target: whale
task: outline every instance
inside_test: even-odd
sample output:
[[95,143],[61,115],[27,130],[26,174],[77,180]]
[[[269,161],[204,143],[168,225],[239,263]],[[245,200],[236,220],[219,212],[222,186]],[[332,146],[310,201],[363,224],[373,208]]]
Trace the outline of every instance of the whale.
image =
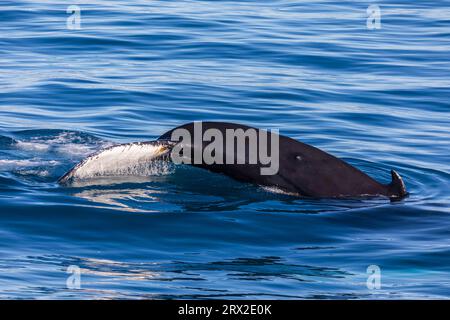
[[[263,186],[274,187],[284,191],[304,197],[323,198],[347,198],[385,196],[393,200],[404,198],[408,194],[403,180],[395,170],[391,170],[391,182],[387,184],[380,183],[365,173],[344,161],[330,154],[315,147],[283,135],[278,135],[279,143],[279,169],[277,173],[272,175],[261,175],[261,164],[235,163],[230,164],[204,163],[192,163],[192,165],[229,176],[240,181],[252,183]],[[211,129],[218,130],[226,137],[226,130],[244,130],[253,129],[258,131],[262,130],[245,125],[222,122],[202,122],[202,134]],[[174,143],[180,142],[173,140],[173,133],[180,129],[186,130],[193,135],[195,134],[195,123],[188,123],[170,130],[159,137],[158,141],[170,141]],[[201,153],[208,145],[208,140],[197,146],[192,143],[187,147],[192,149],[188,154],[195,155],[195,148],[202,148]],[[247,161],[250,154],[250,149],[248,144],[245,149]],[[235,157],[240,156],[235,152]]]
[[[343,160],[313,146],[283,135],[237,123],[217,122],[201,122],[201,127],[196,126],[197,122],[186,123],[167,131],[154,141],[116,145],[100,151],[83,160],[62,176],[57,182],[69,185],[73,180],[116,174],[142,172],[135,167],[144,167],[155,161],[172,161],[175,148],[187,164],[231,177],[236,180],[265,187],[273,187],[284,192],[302,197],[315,198],[335,198],[346,199],[366,197],[387,197],[394,201],[402,199],[408,195],[405,184],[400,176],[395,170],[391,170],[391,182],[383,184]],[[210,130],[225,137],[228,132],[248,132],[252,129],[256,134],[256,143],[271,155],[276,151],[278,166],[276,171],[270,174],[264,174],[263,170],[269,165],[260,161],[250,162],[255,150],[247,138],[244,148],[234,147],[231,158],[224,140],[215,146],[223,144],[223,148],[216,148],[213,153],[216,159],[236,160],[213,162],[207,159],[194,159],[195,155],[204,154],[210,148],[213,139],[197,140],[201,143],[194,143],[195,136],[200,134],[203,138]],[[187,141],[176,135],[181,130],[194,138]]]

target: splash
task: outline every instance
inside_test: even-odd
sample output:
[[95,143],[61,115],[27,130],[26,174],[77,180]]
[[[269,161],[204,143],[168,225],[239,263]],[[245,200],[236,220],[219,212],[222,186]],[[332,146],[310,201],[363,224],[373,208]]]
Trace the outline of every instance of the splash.
[[45,160],[33,159],[30,160],[26,159],[0,159],[0,171],[16,170],[23,169],[38,167],[45,166],[54,166],[59,164],[59,162],[55,160],[43,161]]
[[45,130],[42,130],[35,136],[30,137],[26,134],[35,134],[34,130],[30,132],[26,131],[19,133],[25,136],[15,140],[14,142],[17,149],[36,154],[52,153],[56,153],[66,157],[83,157],[87,156],[100,147],[108,147],[112,145],[110,143],[84,133],[73,131],[50,132],[50,134],[46,134]]

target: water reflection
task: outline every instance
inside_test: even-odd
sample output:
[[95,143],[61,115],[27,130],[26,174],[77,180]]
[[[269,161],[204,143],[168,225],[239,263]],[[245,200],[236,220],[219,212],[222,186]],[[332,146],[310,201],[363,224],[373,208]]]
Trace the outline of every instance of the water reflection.
[[[150,298],[191,298],[198,297],[209,298],[223,296],[245,297],[258,296],[296,298],[307,292],[307,283],[335,281],[349,279],[354,276],[351,272],[337,268],[294,263],[277,256],[243,257],[206,262],[155,261],[149,262],[129,262],[83,257],[77,257],[61,255],[45,255],[41,256],[29,256],[13,259],[0,259],[0,268],[4,272],[3,266],[16,266],[13,271],[9,268],[8,272],[18,274],[34,272],[24,267],[30,264],[35,265],[35,270],[49,274],[56,273],[60,274],[61,283],[55,283],[44,278],[38,283],[23,283],[21,289],[25,295],[42,295],[46,297],[57,297],[70,298],[73,293],[64,286],[64,279],[68,276],[66,272],[68,266],[75,265],[79,267],[81,272],[81,288],[77,290],[78,295],[107,298],[122,298],[127,297],[127,293],[121,294],[120,286],[137,286],[144,288],[141,294],[134,293],[133,297]],[[282,281],[291,286],[298,286],[299,291],[297,295],[287,294],[279,294],[264,290],[258,291],[257,282],[274,280]],[[231,282],[240,282],[243,288],[240,293],[225,286],[214,286],[210,284],[216,277]],[[179,294],[167,294],[163,288],[168,281],[179,287]],[[243,289],[249,281],[255,283],[254,291]],[[114,286],[116,290],[104,290],[106,284]],[[191,284],[187,286],[183,285],[187,280]]]
[[[105,207],[96,204],[104,204],[108,208],[131,212],[157,212],[157,210],[152,210],[147,206],[160,201],[158,196],[165,192],[158,190],[133,188],[131,189],[95,189],[85,190],[74,194],[74,196],[85,199],[94,203],[91,207],[96,207],[100,208]],[[143,208],[140,206],[146,206]]]

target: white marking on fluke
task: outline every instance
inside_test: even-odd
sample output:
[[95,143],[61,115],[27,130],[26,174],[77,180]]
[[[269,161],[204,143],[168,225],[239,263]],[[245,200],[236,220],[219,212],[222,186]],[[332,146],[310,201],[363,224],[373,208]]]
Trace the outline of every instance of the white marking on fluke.
[[118,145],[109,147],[91,155],[79,163],[58,180],[59,183],[66,184],[76,180],[81,180],[109,176],[133,176],[154,175],[158,173],[152,165],[155,160],[162,159],[166,156],[169,156],[173,143],[169,141],[151,141],[147,142],[137,142]]

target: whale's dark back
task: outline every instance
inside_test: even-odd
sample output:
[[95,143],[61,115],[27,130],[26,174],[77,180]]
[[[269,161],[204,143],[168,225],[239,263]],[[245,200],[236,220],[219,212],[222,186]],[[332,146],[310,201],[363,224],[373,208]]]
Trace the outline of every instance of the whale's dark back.
[[[286,191],[310,197],[349,197],[372,196],[380,195],[397,198],[405,196],[406,192],[403,182],[396,172],[392,171],[393,181],[388,185],[381,184],[353,166],[319,149],[285,136],[279,135],[279,171],[273,175],[262,175],[260,169],[265,165],[257,164],[235,164],[208,164],[204,162],[194,165],[211,171],[225,174],[235,179],[265,186],[274,186]],[[207,130],[213,128],[219,130],[225,138],[227,129],[248,129],[261,130],[240,124],[218,122],[202,122],[202,134]],[[165,133],[159,139],[172,140],[172,131],[182,128],[188,130],[193,137],[194,133],[194,123],[188,123],[173,129]],[[247,144],[246,149],[246,161],[249,156],[249,149]],[[202,150],[210,143],[205,141],[202,145]],[[267,147],[270,151],[270,138]],[[195,151],[191,149],[191,156]]]

